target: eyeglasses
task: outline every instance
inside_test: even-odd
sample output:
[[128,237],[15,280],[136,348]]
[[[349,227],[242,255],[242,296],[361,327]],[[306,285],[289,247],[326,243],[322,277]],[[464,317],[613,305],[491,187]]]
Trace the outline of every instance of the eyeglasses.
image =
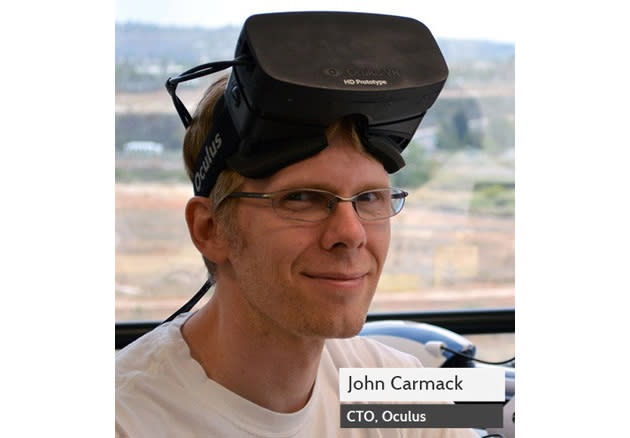
[[308,222],[319,222],[325,220],[332,212],[338,202],[351,202],[359,218],[368,221],[384,219],[394,216],[402,210],[405,200],[408,195],[406,191],[396,188],[387,188],[364,191],[348,198],[339,196],[330,192],[316,189],[299,188],[267,193],[243,192],[233,192],[225,198],[244,198],[271,199],[273,208],[278,215],[285,218]]

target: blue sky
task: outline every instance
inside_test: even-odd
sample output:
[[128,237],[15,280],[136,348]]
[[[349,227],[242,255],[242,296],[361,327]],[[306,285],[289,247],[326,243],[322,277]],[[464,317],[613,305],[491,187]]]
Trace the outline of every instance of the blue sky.
[[248,16],[256,13],[299,10],[345,10],[380,13],[413,17],[427,25],[437,37],[484,39],[498,41],[514,42],[516,13],[513,2],[494,0],[463,1],[459,0],[442,1],[410,0],[362,0],[358,1],[304,0],[231,1],[183,0],[116,0],[116,22],[137,21],[173,25],[215,27],[228,24],[241,25]]

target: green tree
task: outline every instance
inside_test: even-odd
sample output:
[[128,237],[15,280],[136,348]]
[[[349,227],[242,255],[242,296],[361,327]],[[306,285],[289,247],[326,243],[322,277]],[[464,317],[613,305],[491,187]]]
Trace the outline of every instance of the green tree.
[[478,112],[478,108],[474,107],[471,108],[467,101],[462,100],[458,105],[452,108],[450,112],[443,115],[438,122],[438,129],[436,143],[437,148],[446,151],[453,151],[462,149],[468,147],[477,148],[481,148],[481,131],[470,129],[470,120],[479,117]]

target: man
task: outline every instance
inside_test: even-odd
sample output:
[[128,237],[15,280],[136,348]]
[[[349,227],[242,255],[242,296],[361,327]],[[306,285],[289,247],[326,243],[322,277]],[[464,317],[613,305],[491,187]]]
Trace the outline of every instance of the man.
[[[228,168],[221,171],[208,196],[194,196],[186,205],[186,219],[191,239],[203,257],[216,287],[211,300],[196,312],[182,314],[122,350],[116,357],[116,431],[118,436],[316,437],[349,436],[476,437],[470,429],[341,429],[339,415],[338,370],[342,367],[420,367],[418,359],[356,335],[361,329],[386,259],[390,237],[390,217],[401,211],[406,193],[391,187],[383,163],[365,149],[351,117],[333,122],[326,130],[327,146],[318,152],[283,166],[266,177],[248,178]],[[215,110],[226,87],[225,78],[211,85],[192,118],[184,142],[184,159],[192,182],[200,173],[199,156],[211,133]]]

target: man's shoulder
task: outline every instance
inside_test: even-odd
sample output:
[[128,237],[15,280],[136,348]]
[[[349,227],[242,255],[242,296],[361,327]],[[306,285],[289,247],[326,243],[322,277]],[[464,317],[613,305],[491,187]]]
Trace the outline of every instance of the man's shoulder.
[[325,345],[325,349],[335,364],[340,367],[421,367],[422,365],[418,359],[411,355],[400,351],[383,344],[375,340],[360,336],[356,336],[351,338],[337,339],[328,339]]
[[156,432],[149,434],[147,430],[154,432],[164,425],[165,412],[172,411],[185,400],[190,391],[190,379],[197,379],[200,375],[188,372],[195,371],[194,365],[190,365],[191,360],[188,349],[180,331],[181,321],[175,321],[157,327],[118,352],[116,356],[115,382],[116,400],[116,427],[120,436],[155,436]]
[[115,361],[116,379],[117,389],[133,380],[159,373],[163,365],[182,355],[179,351],[186,348],[180,331],[181,321],[173,322],[159,326],[116,353]]
[[151,356],[160,351],[164,346],[167,340],[167,332],[164,326],[159,326],[147,333],[117,352],[115,357],[116,365],[116,369],[124,368],[133,364],[137,366],[149,360]]

